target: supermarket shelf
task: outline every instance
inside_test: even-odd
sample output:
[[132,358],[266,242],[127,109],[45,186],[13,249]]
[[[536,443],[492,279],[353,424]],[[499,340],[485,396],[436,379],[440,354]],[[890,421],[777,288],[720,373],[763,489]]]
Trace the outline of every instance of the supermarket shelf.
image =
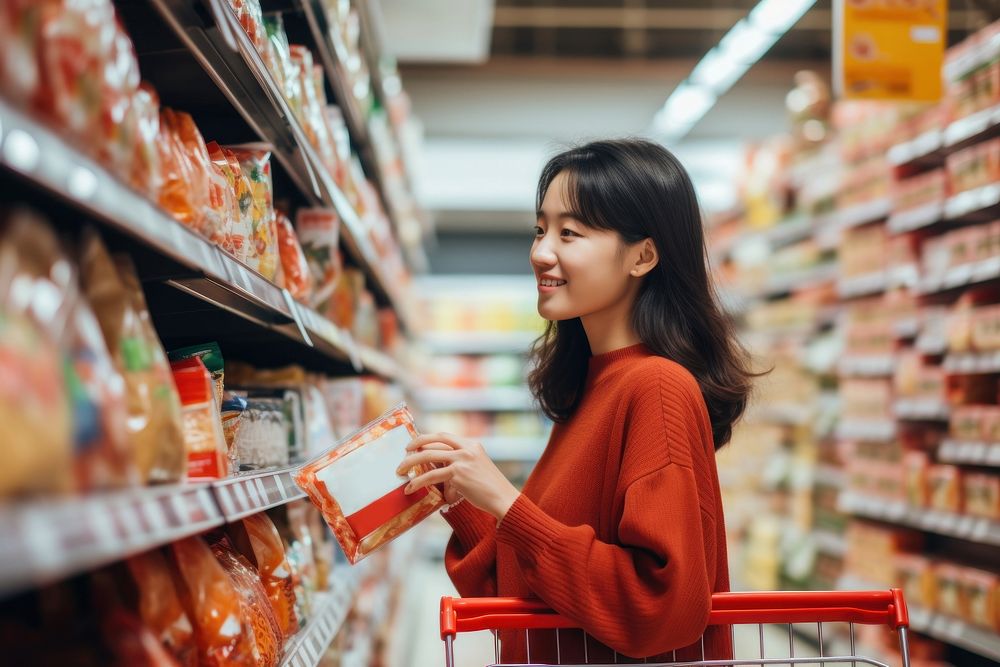
[[761,421],[774,424],[792,426],[799,426],[811,423],[817,413],[815,407],[811,402],[803,401],[803,404],[788,403],[763,405],[753,411],[754,416]]
[[300,126],[282,93],[231,9],[223,2],[209,2],[215,22],[209,26],[188,0],[153,0],[153,4],[182,43],[191,53],[239,114],[261,139],[273,144],[273,154],[310,204],[335,208],[342,219],[342,238],[349,254],[365,271],[377,293],[395,309],[401,323],[407,328],[411,319],[402,299],[385,275],[380,261],[356,212],[336,185]]
[[888,441],[894,438],[897,432],[897,426],[895,421],[887,419],[883,420],[868,420],[846,419],[837,424],[836,434],[839,439],[873,441],[877,442]]
[[896,400],[893,410],[897,419],[923,421],[948,421],[950,417],[950,405],[938,399],[905,398]]
[[766,242],[772,250],[787,246],[810,238],[813,233],[813,219],[804,215],[801,215],[779,222],[771,227],[759,231],[753,232],[742,238],[756,237]]
[[858,204],[842,209],[836,213],[837,225],[843,230],[882,220],[889,216],[892,210],[892,200],[886,197]]
[[117,232],[123,233],[179,268],[170,269],[165,285],[244,319],[264,330],[278,332],[283,338],[316,350],[338,362],[351,362],[357,372],[365,368],[389,379],[399,379],[399,369],[383,355],[361,352],[349,334],[310,309],[294,301],[290,294],[173,219],[152,202],[120,181],[94,162],[67,144],[53,132],[0,100],[0,166],[30,181],[75,207],[84,211]]
[[943,365],[945,372],[953,374],[981,374],[1000,373],[1000,351],[991,352],[959,354],[955,353],[947,355],[944,360]]
[[949,269],[942,275],[936,276],[925,276],[920,283],[920,293],[925,294],[931,294],[1000,278],[1000,256],[974,263],[956,266]]
[[541,455],[547,444],[547,439],[542,437],[487,437],[480,440],[492,460],[496,461],[536,461]]
[[990,217],[996,213],[996,208],[1000,206],[1000,183],[993,183],[960,193],[951,197],[945,202],[944,211],[945,217],[952,220],[967,218]]
[[889,149],[887,157],[890,164],[899,167],[934,161],[939,163],[945,139],[943,131],[936,129],[932,129],[909,141],[896,145]]
[[937,457],[938,461],[945,463],[1000,467],[1000,443],[988,442],[969,442],[950,439],[942,441],[937,451]]
[[843,559],[847,552],[847,545],[846,540],[843,535],[828,530],[816,529],[812,533],[812,538],[818,550],[823,553]]
[[889,354],[883,355],[850,355],[842,357],[838,365],[839,374],[843,376],[872,377],[882,377],[891,376],[894,372],[894,367],[896,363],[896,356]]
[[933,225],[944,218],[945,203],[941,201],[934,201],[909,210],[893,213],[888,220],[888,228],[891,233],[898,234],[914,231]]
[[920,319],[915,316],[904,319],[896,320],[893,324],[893,331],[897,338],[906,339],[916,338],[920,334],[921,328]]
[[846,473],[842,468],[828,464],[817,464],[813,470],[813,479],[814,483],[837,488],[843,488],[846,483]]
[[124,558],[221,525],[225,520],[209,484],[159,486],[94,494],[83,497],[9,504],[0,509],[0,529],[5,537],[0,542],[0,593],[8,593],[42,584]]
[[830,282],[837,278],[837,262],[826,262],[808,268],[792,271],[778,273],[768,277],[763,297],[771,297],[787,293],[798,289],[802,289]]
[[996,661],[1000,662],[1000,635],[990,630],[972,625],[960,619],[936,613],[909,602],[908,606],[910,625],[913,630]]
[[974,140],[995,130],[1000,124],[1000,103],[992,107],[953,122],[945,129],[944,140],[945,145],[951,147]]
[[226,521],[233,522],[261,511],[306,497],[291,478],[295,469],[287,468],[279,470],[241,475],[211,483],[213,491]]
[[858,516],[910,527],[927,532],[1000,547],[1000,521],[911,506],[901,501],[889,500],[869,497],[853,492],[845,491],[840,496],[839,503],[842,511]]
[[398,364],[392,357],[378,350],[365,346],[359,346],[359,352],[363,367],[383,377],[392,378],[403,381],[403,374]]
[[425,410],[433,412],[454,411],[526,411],[534,410],[534,399],[526,387],[492,387],[479,389],[423,389],[418,396],[418,401]]
[[473,332],[438,332],[424,336],[424,342],[433,354],[468,354],[472,355],[483,354],[524,354],[528,352],[533,342],[540,336],[540,332]]
[[887,288],[889,281],[889,277],[887,272],[883,270],[870,273],[858,276],[843,278],[839,281],[837,287],[839,296],[843,298],[852,298],[877,294],[883,292]]
[[314,606],[316,611],[304,628],[289,640],[281,663],[282,667],[314,667],[318,665],[327,648],[336,636],[352,608],[357,591],[360,577],[352,570],[341,568],[335,573],[330,590],[314,594]]

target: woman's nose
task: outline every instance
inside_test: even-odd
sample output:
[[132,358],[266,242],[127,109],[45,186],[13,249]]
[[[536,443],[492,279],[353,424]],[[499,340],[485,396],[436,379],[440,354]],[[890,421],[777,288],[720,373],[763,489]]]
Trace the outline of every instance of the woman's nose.
[[542,239],[535,242],[530,253],[530,260],[532,264],[538,267],[551,267],[555,265],[556,261],[555,255],[551,250],[545,240]]

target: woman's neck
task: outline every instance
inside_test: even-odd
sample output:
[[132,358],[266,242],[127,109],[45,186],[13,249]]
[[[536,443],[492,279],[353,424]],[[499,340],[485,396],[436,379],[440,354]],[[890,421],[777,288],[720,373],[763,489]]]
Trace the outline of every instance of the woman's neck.
[[619,308],[614,308],[581,317],[581,322],[586,334],[592,355],[597,355],[634,345],[641,342],[638,336],[631,325],[631,313],[627,309],[623,312],[618,312]]

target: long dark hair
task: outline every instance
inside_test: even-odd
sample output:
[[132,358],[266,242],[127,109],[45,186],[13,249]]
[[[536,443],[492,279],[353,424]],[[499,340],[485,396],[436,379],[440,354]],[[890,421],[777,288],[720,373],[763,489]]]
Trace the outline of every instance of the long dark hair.
[[[595,141],[556,155],[546,165],[539,179],[536,208],[540,210],[549,186],[560,172],[567,176],[567,197],[581,223],[593,228],[617,232],[627,245],[651,238],[660,254],[657,266],[644,277],[632,314],[633,326],[640,340],[655,354],[679,363],[696,378],[708,409],[716,450],[729,442],[734,424],[745,411],[755,373],[751,370],[749,355],[736,339],[733,323],[722,311],[710,277],[700,209],[691,180],[679,161],[664,147],[641,139]],[[551,322],[532,348],[533,367],[528,384],[544,412],[555,422],[565,421],[573,414],[582,397],[591,350],[580,318]]]

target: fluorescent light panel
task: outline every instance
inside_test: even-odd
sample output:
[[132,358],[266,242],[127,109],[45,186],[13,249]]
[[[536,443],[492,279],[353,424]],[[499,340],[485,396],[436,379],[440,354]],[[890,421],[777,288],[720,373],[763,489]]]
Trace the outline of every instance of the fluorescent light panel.
[[685,81],[678,85],[654,119],[653,130],[667,141],[675,141],[683,137],[745,73],[755,63],[815,4],[815,0],[760,0],[747,17],[736,23],[712,50],[702,58]]

